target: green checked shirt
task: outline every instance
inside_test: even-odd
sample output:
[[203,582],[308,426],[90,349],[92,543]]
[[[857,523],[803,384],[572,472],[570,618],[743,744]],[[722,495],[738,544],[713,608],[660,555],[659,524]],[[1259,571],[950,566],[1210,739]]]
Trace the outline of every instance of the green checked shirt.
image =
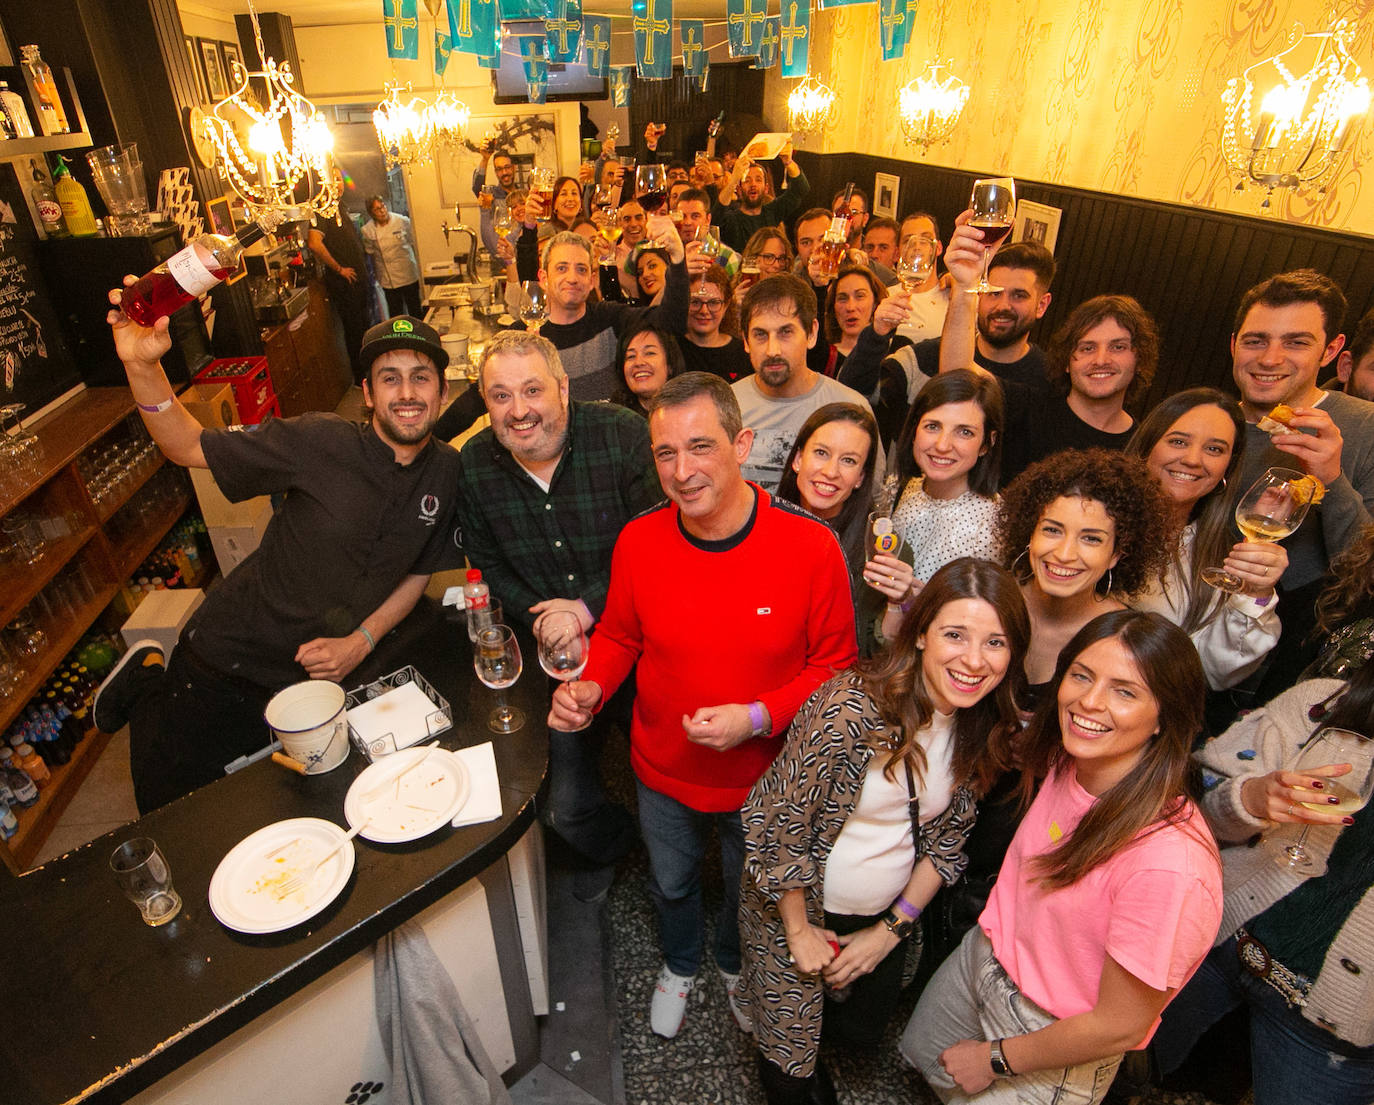
[[625,409],[604,403],[571,401],[565,449],[546,492],[497,440],[490,426],[473,437],[463,449],[458,508],[460,542],[472,566],[480,569],[494,596],[503,603],[506,619],[531,625],[530,606],[549,598],[581,599],[599,620],[608,592],[613,547],[625,523],[664,498],[652,459],[646,420]]

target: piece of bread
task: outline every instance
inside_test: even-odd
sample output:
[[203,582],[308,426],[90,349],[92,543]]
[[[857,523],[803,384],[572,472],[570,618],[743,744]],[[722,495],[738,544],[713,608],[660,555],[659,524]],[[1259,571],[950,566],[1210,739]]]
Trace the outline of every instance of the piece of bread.
[[1294,416],[1294,411],[1285,404],[1278,404],[1266,415],[1260,418],[1257,423],[1258,428],[1271,435],[1296,432],[1290,425],[1291,421]]

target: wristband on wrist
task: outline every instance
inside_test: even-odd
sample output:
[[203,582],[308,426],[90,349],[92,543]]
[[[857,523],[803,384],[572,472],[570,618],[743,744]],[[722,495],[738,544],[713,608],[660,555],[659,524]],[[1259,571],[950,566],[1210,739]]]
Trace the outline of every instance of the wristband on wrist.
[[765,734],[770,730],[766,720],[762,703],[756,700],[748,706],[751,729],[751,737],[757,737]]
[[356,631],[363,635],[369,646],[369,653],[375,651],[376,646],[376,642],[373,636],[365,626],[360,624]]
[[161,413],[171,408],[175,402],[175,396],[173,395],[159,403],[151,405],[140,402],[136,404],[141,411],[148,413]]
[[920,917],[922,912],[922,907],[916,906],[908,900],[902,895],[892,904],[892,908],[906,916],[909,920],[914,921]]

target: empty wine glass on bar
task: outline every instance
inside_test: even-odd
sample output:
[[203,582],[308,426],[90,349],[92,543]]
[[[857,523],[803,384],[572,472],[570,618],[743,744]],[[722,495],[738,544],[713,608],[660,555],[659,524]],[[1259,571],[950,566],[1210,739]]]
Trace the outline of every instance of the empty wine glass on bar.
[[1016,206],[1015,183],[1011,177],[977,179],[973,186],[970,203],[972,214],[969,224],[982,231],[984,248],[983,273],[979,283],[967,291],[979,294],[1003,290],[989,283],[987,275],[993,253],[1012,228]]
[[[1300,751],[1287,770],[1297,773],[1309,773],[1318,768],[1336,764],[1350,764],[1351,770],[1345,775],[1323,777],[1323,790],[1310,792],[1314,801],[1297,803],[1315,811],[1351,817],[1367,804],[1374,790],[1374,742],[1360,733],[1334,727],[1320,730]],[[1308,850],[1305,845],[1312,824],[1303,824],[1295,840],[1286,829],[1272,832],[1264,837],[1263,846],[1282,867],[1308,877],[1325,874],[1327,867],[1324,857]]]
[[587,638],[580,620],[575,613],[565,611],[556,611],[540,617],[538,656],[541,667],[550,677],[563,682],[568,682],[579,678],[587,663]]
[[485,686],[498,692],[497,705],[488,716],[488,729],[500,733],[514,732],[523,726],[525,719],[522,711],[509,705],[504,692],[517,681],[521,674],[523,663],[519,645],[510,626],[495,624],[479,630],[475,644],[474,667],[477,677]]
[[[1315,487],[1314,481],[1299,471],[1276,467],[1267,469],[1239,500],[1235,510],[1236,525],[1248,542],[1276,542],[1292,534],[1301,524],[1307,512]],[[1201,573],[1202,580],[1210,586],[1229,593],[1237,593],[1243,588],[1243,581],[1223,567],[1207,567]]]

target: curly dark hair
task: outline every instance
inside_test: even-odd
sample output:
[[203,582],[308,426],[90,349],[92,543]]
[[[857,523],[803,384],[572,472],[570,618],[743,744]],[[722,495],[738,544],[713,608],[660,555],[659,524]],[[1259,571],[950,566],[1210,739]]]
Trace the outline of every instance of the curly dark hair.
[[1354,619],[1374,615],[1374,522],[1362,529],[1331,562],[1326,578],[1327,584],[1316,601],[1317,628],[1321,635],[1329,634]]
[[1169,499],[1141,459],[1105,449],[1064,450],[1033,464],[1003,490],[997,516],[997,531],[1010,568],[1025,550],[1047,507],[1057,498],[1069,496],[1101,502],[1116,526],[1115,549],[1120,558],[1111,571],[1111,592],[1126,598],[1139,593],[1164,573],[1178,534]]
[[1086,333],[1109,318],[1129,332],[1136,360],[1135,371],[1126,392],[1125,404],[1132,404],[1147,390],[1153,379],[1157,367],[1160,344],[1160,333],[1153,318],[1135,298],[1125,295],[1101,295],[1079,304],[1055,333],[1046,349],[1046,376],[1052,387],[1064,396],[1070,392],[1068,369],[1075,349]]

